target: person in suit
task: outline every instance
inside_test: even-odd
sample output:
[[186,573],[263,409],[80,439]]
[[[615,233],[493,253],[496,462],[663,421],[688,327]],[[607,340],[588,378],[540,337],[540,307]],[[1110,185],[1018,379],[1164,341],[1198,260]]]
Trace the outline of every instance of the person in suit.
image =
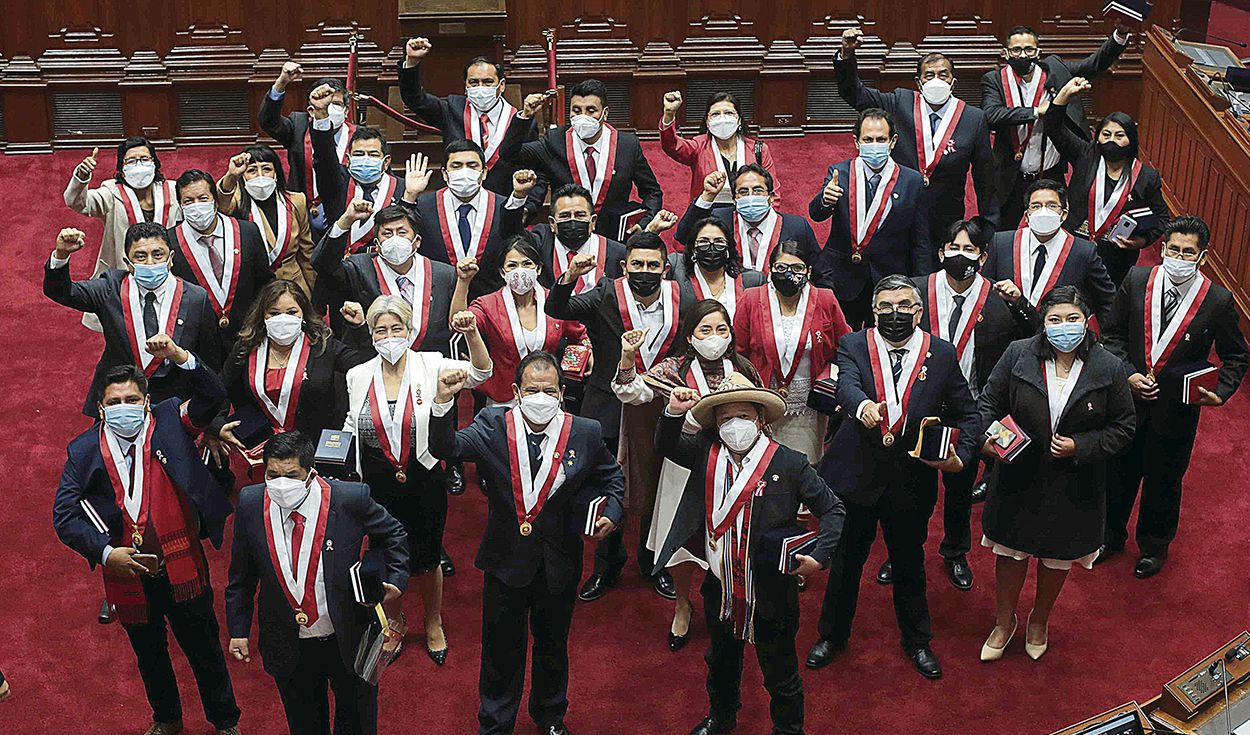
[[[680,550],[705,559],[712,574],[706,575],[702,589],[706,623],[712,637],[706,654],[709,715],[696,725],[690,735],[730,732],[736,727],[745,644],[753,643],[771,703],[772,733],[800,735],[803,731],[804,697],[795,648],[799,624],[798,575],[810,576],[827,567],[843,531],[844,506],[808,462],[807,456],[771,438],[765,429],[785,411],[785,401],[777,392],[757,387],[743,376],[732,371],[713,392],[705,395],[685,386],[674,387],[656,431],[655,446],[662,456],[689,470],[689,477],[669,533],[655,562],[663,566]],[[820,522],[811,551],[783,559],[780,548],[785,538],[805,531],[794,521],[802,503]],[[697,435],[682,432],[689,411],[702,429]]]
[[[1179,524],[1182,483],[1192,454],[1201,408],[1222,406],[1236,392],[1246,373],[1248,360],[1246,343],[1231,292],[1204,276],[1199,269],[1206,262],[1210,235],[1209,226],[1197,216],[1182,216],[1170,221],[1165,230],[1161,267],[1132,267],[1116,296],[1103,331],[1107,348],[1124,363],[1136,410],[1136,431],[1132,444],[1109,464],[1105,545],[1100,561],[1123,551],[1128,535],[1127,524],[1140,490],[1141,498],[1135,535],[1140,552],[1134,571],[1138,579],[1152,576],[1162,569]],[[1221,362],[1214,391],[1199,386],[1195,403],[1184,395],[1184,374],[1206,367],[1213,347]]]
[[[892,565],[894,606],[904,652],[919,672],[928,679],[941,678],[941,666],[930,645],[932,637],[924,568],[924,550],[929,520],[936,504],[938,472],[957,473],[970,463],[980,435],[979,418],[953,345],[918,328],[923,303],[919,291],[906,276],[895,275],[884,278],[873,288],[876,326],[844,337],[838,344],[838,402],[846,416],[817,469],[847,506],[844,540],[834,561],[818,624],[819,638],[810,650],[805,664],[812,668],[823,667],[848,646],[864,564],[880,523]],[[934,416],[962,433],[943,461],[913,459],[904,448],[915,445],[921,419]]]
[[[619,131],[608,123],[607,90],[603,82],[589,78],[569,88],[570,124],[550,129],[536,141],[524,142],[527,123],[510,125],[503,142],[501,155],[535,171],[539,179],[528,196],[527,212],[533,214],[542,204],[548,192],[576,182],[590,191],[597,214],[595,231],[604,236],[616,236],[621,216],[638,209],[647,210],[641,221],[629,229],[631,233],[646,226],[662,207],[662,191],[635,135]],[[531,95],[517,116],[522,121],[529,121],[541,103],[541,95]],[[631,201],[631,191],[636,187],[642,204]]]
[[[823,186],[809,204],[809,214],[813,221],[831,220],[830,233],[814,269],[815,284],[834,291],[852,329],[862,329],[871,319],[872,285],[893,272],[920,278],[935,271],[930,243],[929,208],[920,206],[925,182],[919,172],[896,163],[889,156],[899,140],[892,115],[881,108],[869,108],[861,111],[853,130],[858,156],[830,166]],[[848,187],[852,195],[845,196]]]
[[1115,287],[1097,250],[1091,242],[1074,234],[1062,226],[1065,220],[1070,221],[1068,189],[1059,182],[1040,178],[1029,186],[1026,193],[1028,208],[1026,223],[1013,232],[998,232],[993,236],[987,261],[982,270],[982,275],[994,282],[994,288],[1006,301],[1037,305],[1046,293],[1057,286],[1072,285],[1080,288],[1099,316],[1099,325],[1104,322],[1115,292]]
[[[152,720],[144,735],[177,735],[182,729],[182,707],[168,650],[167,623],[194,672],[205,713],[219,735],[238,735],[239,712],[221,645],[202,538],[220,548],[227,516],[232,512],[225,485],[219,484],[201,460],[194,440],[226,404],[225,388],[209,365],[162,333],[147,340],[146,348],[155,360],[166,361],[185,376],[183,395],[153,402],[145,373],[133,364],[115,365],[102,376],[101,392],[94,408],[100,421],[69,442],[64,469],[54,498],[53,525],[62,543],[85,558],[92,569],[101,566],[106,595],[131,644],[152,711]],[[156,222],[136,225],[162,229]]]
[[[1138,158],[1138,132],[1136,122],[1124,112],[1111,112],[1096,127],[1096,137],[1094,141],[1076,135],[1064,126],[1047,124],[1047,134],[1064,156],[1074,162],[1069,188],[1073,195],[1072,206],[1065,223],[1067,228],[1097,243],[1099,252],[1117,288],[1137,260],[1140,250],[1158,241],[1171,215],[1162,194],[1162,180],[1158,171]],[[1092,87],[1084,78],[1076,77],[1060,90],[1047,113],[1047,119],[1063,120],[1069,101],[1076,95]],[[1130,236],[1113,236],[1114,230],[1124,215],[1130,215],[1137,223]]]
[[316,442],[297,430],[277,434],[266,442],[264,450],[264,482],[241,489],[234,525],[228,583],[225,594],[230,654],[238,661],[250,663],[250,634],[254,617],[258,618],[259,648],[265,672],[275,679],[291,735],[316,735],[330,732],[331,721],[327,685],[335,694],[334,732],[338,735],[377,735],[377,685],[364,681],[355,671],[357,651],[370,622],[378,620],[372,606],[359,605],[352,592],[351,567],[359,561],[365,540],[381,566],[385,605],[396,605],[409,577],[406,533],[399,522],[371,498],[369,486],[322,477],[312,468]]
[[[430,421],[430,450],[435,456],[474,461],[485,479],[482,488],[488,503],[488,519],[475,565],[484,572],[482,657],[479,687],[478,735],[507,735],[513,732],[524,685],[525,653],[532,634],[533,650],[529,712],[541,735],[570,735],[563,721],[568,708],[568,638],[583,555],[582,535],[601,543],[623,520],[624,480],[621,468],[604,444],[599,423],[562,412],[564,382],[557,358],[540,350],[528,353],[517,366],[513,388],[515,407],[497,406],[482,410],[467,428],[456,431],[453,398],[470,376],[461,368],[440,373]],[[596,516],[588,506],[602,503]]]
[[566,184],[553,192],[548,221],[534,225],[528,229],[536,242],[544,268],[542,275],[542,284],[549,287],[562,276],[576,256],[583,253],[595,256],[595,268],[585,273],[574,285],[573,294],[578,295],[591,290],[604,278],[616,279],[623,276],[622,265],[625,259],[625,244],[596,232],[598,216],[589,190],[577,184]]
[[127,269],[109,270],[97,278],[72,282],[68,266],[71,255],[85,246],[85,234],[71,227],[60,230],[54,250],[44,269],[43,293],[55,303],[98,317],[104,331],[104,349],[97,363],[82,410],[86,416],[96,417],[107,371],[120,365],[137,365],[143,371],[153,399],[159,402],[186,393],[187,375],[146,348],[150,338],[166,335],[196,354],[211,369],[218,369],[222,362],[221,330],[206,291],[193,283],[188,283],[170,273],[171,250],[165,226],[155,222],[140,222],[130,227],[125,238]]
[[[1007,33],[1000,54],[1005,66],[984,74],[981,79],[982,107],[994,137],[996,188],[1000,195],[1000,223],[1010,228],[1022,220],[1026,208],[1025,191],[1031,182],[1041,178],[1064,181],[1069,162],[1047,137],[1045,117],[1055,93],[1075,76],[1092,78],[1110,69],[1120,57],[1131,37],[1128,29],[1119,25],[1097,50],[1073,65],[1054,54],[1042,58],[1038,33],[1031,27],[1020,25],[1011,28]],[[1057,121],[1081,139],[1090,138],[1081,106],[1068,107],[1066,116]]]
[[176,183],[176,191],[184,220],[167,231],[172,246],[171,273],[179,279],[202,287],[208,294],[222,332],[222,344],[232,344],[258,290],[274,278],[268,259],[268,248],[256,224],[220,214],[217,208],[218,190],[212,176],[200,169],[190,169],[181,174]]
[[256,224],[263,237],[269,267],[275,278],[296,282],[310,299],[317,278],[311,262],[313,246],[306,196],[300,192],[287,192],[285,167],[274,150],[266,145],[257,143],[230,159],[227,171],[217,183],[218,209],[227,215]]
[[[736,167],[732,180],[718,170],[705,177],[703,192],[686,210],[676,227],[675,239],[685,247],[691,247],[695,236],[694,231],[695,223],[709,216],[720,218],[735,232],[734,246],[745,267],[767,274],[770,255],[780,242],[790,240],[801,242],[806,250],[817,252],[816,239],[810,224],[803,216],[778,212],[775,208],[774,185],[771,172],[754,163]],[[714,202],[723,188],[729,188],[733,193],[734,208],[713,209]]]
[[501,155],[503,140],[514,125],[519,127],[517,140],[522,142],[534,140],[537,136],[534,118],[517,118],[517,109],[503,97],[506,84],[502,65],[483,56],[472,57],[464,67],[465,93],[438,97],[425,90],[420,80],[420,64],[432,49],[432,44],[424,36],[407,40],[404,58],[397,66],[400,93],[404,104],[422,120],[441,131],[445,146],[460,141],[471,141],[483,150],[485,178],[480,182],[483,188],[500,196],[511,193],[513,176],[519,168],[516,161]]
[[[1045,328],[1034,338],[1013,342],[995,367],[977,404],[984,427],[1009,416],[1032,441],[1011,462],[996,460],[983,516],[983,543],[995,553],[996,625],[980,652],[982,661],[998,660],[1002,656],[1017,627],[1016,609],[1031,557],[1037,557],[1037,590],[1034,606],[1026,622],[1025,649],[1031,659],[1039,659],[1048,649],[1048,623],[1053,606],[1074,563],[1091,569],[1104,540],[1107,462],[1129,446],[1134,434],[1134,409],[1123,363],[1099,343],[1087,324],[1092,311],[1075,286],[1060,286],[1047,293],[1039,306]],[[995,437],[983,439],[986,453]]]
[[745,269],[739,252],[733,247],[734,237],[729,225],[722,218],[707,216],[693,224],[693,241],[682,252],[669,254],[670,277],[692,292],[695,300],[713,299],[722,304],[732,320],[745,290],[765,285],[767,280],[761,271]]
[[[705,177],[713,171],[719,171],[730,177],[738,167],[750,162],[759,165],[773,174],[775,183],[775,204],[781,203],[780,184],[777,180],[775,163],[768,145],[761,139],[748,137],[746,133],[747,124],[742,115],[738,99],[730,92],[717,92],[707,98],[705,113],[700,123],[700,135],[688,139],[679,133],[675,117],[683,102],[681,91],[672,91],[665,94],[662,101],[663,112],[659,127],[662,150],[674,161],[690,168],[691,174],[689,196],[693,198],[702,194]],[[713,206],[727,208],[734,206],[732,191],[721,190]]]

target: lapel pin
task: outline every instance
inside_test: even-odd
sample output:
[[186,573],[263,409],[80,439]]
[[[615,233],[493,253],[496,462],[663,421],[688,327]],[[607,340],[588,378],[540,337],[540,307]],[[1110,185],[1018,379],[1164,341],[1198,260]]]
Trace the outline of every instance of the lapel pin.
[[326,539],[325,546],[325,551],[329,552],[333,551],[333,544],[331,539]]
[[1187,332],[1184,336],[1183,341],[1187,342],[1191,341],[1191,334]]
[[983,322],[984,318],[983,314],[978,314],[976,320],[978,323]]
[[1088,411],[1093,411],[1094,409],[1092,402],[1087,402],[1087,407]]
[[779,477],[777,474],[773,474],[771,478],[773,482],[775,482],[779,481]]
[[927,377],[927,365],[922,365],[918,378],[919,381],[925,381]]
[[181,325],[184,324],[184,320],[182,318],[178,318],[177,320],[177,324]]
[[155,453],[159,461],[163,464],[167,464],[167,461],[163,453],[160,449],[157,449]]

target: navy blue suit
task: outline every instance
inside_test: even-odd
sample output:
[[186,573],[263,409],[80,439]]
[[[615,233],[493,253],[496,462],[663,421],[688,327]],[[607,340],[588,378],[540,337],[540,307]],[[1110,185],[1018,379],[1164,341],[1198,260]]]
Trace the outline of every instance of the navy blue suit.
[[[1072,285],[1078,287],[1094,309],[1100,325],[1106,323],[1116,288],[1095,246],[1089,241],[1076,236],[1069,254],[1055,282],[1055,286]],[[1014,246],[1015,231],[997,232],[991,242],[988,259],[980,271],[982,275],[994,282],[1002,280],[1016,280],[1014,260]],[[1030,253],[1022,262],[1022,267],[1032,269],[1033,257]],[[1063,233],[1057,233],[1054,237],[1060,237]]]
[[[523,206],[508,210],[504,205],[508,199],[508,195],[496,195],[491,224],[483,254],[478,258],[480,269],[470,286],[469,300],[500,289],[505,284],[499,273],[502,262],[502,243],[523,230],[524,211]],[[453,244],[444,240],[439,214],[438,203],[445,189],[422,193],[418,198],[415,207],[418,220],[418,232],[421,238],[418,252],[435,261],[456,266],[450,253],[454,252]],[[449,219],[448,228],[458,227],[458,213],[454,210],[448,212]],[[483,217],[485,213],[476,213],[475,217]]]

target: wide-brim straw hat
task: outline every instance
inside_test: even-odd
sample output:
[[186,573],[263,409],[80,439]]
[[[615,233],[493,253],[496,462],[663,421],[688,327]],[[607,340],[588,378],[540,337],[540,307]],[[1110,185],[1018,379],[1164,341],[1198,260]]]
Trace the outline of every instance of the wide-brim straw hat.
[[772,423],[783,417],[785,410],[785,402],[781,395],[775,391],[758,387],[742,374],[737,372],[732,372],[725,376],[713,392],[701,398],[692,410],[693,417],[703,428],[714,427],[716,406],[740,402],[752,403],[762,406],[766,423]]

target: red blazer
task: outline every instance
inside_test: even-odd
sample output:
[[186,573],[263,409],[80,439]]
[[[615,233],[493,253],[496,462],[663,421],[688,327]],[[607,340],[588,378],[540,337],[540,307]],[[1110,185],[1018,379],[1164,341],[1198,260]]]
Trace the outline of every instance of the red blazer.
[[[738,351],[758,368],[762,385],[772,388],[774,379],[781,380],[779,360],[776,355],[768,298],[774,287],[769,285],[744,291],[738,302],[733,326]],[[811,313],[810,333],[813,379],[828,377],[830,366],[835,363],[838,341],[851,331],[832,290],[809,285],[810,292],[808,308]]]
[[[716,159],[717,153],[715,144],[710,134],[704,133],[692,138],[683,138],[677,131],[676,120],[669,126],[659,125],[662,149],[669,157],[691,169],[690,200],[700,196],[703,190],[703,181],[707,175],[718,169]],[[774,182],[774,207],[779,209],[782,200],[781,188],[776,169],[768,144],[764,142],[761,155],[761,165],[772,174]],[[745,163],[754,163],[755,139],[744,136]]]
[[[515,378],[515,371],[521,360],[512,332],[502,290],[480,296],[470,304],[469,309],[476,316],[479,329],[491,355],[493,370],[491,377],[476,389],[493,400],[501,402],[514,398],[511,388]],[[546,327],[543,349],[560,358],[560,342],[567,339],[567,344],[580,343],[585,337],[585,328],[580,322],[559,320],[548,316],[540,306],[539,318],[545,321]]]

